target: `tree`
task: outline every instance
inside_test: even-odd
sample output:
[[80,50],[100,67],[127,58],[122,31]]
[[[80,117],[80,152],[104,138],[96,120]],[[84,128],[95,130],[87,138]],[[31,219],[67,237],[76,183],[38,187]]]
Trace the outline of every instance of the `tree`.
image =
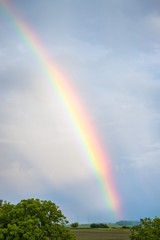
[[77,228],[79,224],[77,223],[79,222],[74,222],[76,223],[73,223],[72,222],[71,227],[76,228]]
[[127,226],[122,226],[123,229],[129,229],[131,227]]
[[99,228],[109,228],[107,224],[101,223],[99,224]]
[[42,201],[38,199],[33,199],[23,200],[19,203],[15,205],[10,203],[5,202],[0,205],[0,239],[3,240],[22,240],[20,239],[27,240],[40,240],[38,239],[45,240],[71,240],[76,239],[74,235],[70,233],[70,231],[63,226],[69,222],[66,219],[66,218],[55,204],[50,201]]
[[147,218],[139,220],[142,222],[140,224],[131,228],[131,232],[130,239],[133,240],[159,240],[160,238],[160,218],[155,217],[154,219]]
[[90,226],[90,228],[99,228],[99,224],[96,223],[92,223]]
[[99,223],[92,223],[90,226],[90,228],[109,228],[107,224],[101,223],[97,224]]

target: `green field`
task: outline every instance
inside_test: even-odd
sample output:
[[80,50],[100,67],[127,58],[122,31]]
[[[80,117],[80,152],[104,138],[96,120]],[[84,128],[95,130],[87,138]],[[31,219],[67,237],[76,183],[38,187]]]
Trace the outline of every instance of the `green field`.
[[129,240],[130,231],[129,230],[117,229],[72,229],[71,232],[75,234],[77,238],[77,240]]

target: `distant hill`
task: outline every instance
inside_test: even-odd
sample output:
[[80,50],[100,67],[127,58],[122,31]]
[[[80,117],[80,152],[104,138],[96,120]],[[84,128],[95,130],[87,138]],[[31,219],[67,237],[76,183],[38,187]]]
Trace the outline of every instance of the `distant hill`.
[[140,221],[130,221],[126,220],[123,220],[116,222],[116,225],[123,226],[133,226],[141,224],[140,223]]

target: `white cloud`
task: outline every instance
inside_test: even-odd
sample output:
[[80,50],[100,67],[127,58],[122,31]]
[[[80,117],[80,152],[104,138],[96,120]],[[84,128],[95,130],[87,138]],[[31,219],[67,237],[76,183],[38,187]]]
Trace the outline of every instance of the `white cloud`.
[[[59,11],[62,6],[57,3],[40,1],[38,6],[39,12],[32,11],[38,7],[34,4],[33,9],[28,4],[24,7],[22,2],[18,7],[24,9],[26,18],[29,17],[29,21],[39,33],[53,58],[61,68],[78,91],[84,105],[89,109],[87,113],[92,119],[102,137],[105,148],[109,147],[111,152],[113,167],[117,176],[118,183],[124,195],[127,196],[129,188],[133,189],[136,183],[137,175],[141,174],[142,189],[148,189],[146,183],[143,178],[144,174],[140,173],[144,168],[146,173],[150,171],[152,183],[154,179],[154,173],[158,175],[159,147],[151,148],[159,143],[159,92],[160,88],[159,79],[160,48],[159,41],[160,16],[152,13],[148,5],[141,2],[124,0],[117,3],[108,3],[102,0],[102,5],[97,1],[92,6],[92,12],[88,1],[84,9],[82,4],[67,4],[59,16]],[[2,36],[9,41],[0,49],[0,111],[0,141],[1,153],[7,163],[1,162],[1,175],[20,190],[24,185],[26,189],[32,188],[31,183],[35,182],[34,188],[41,185],[41,178],[55,188],[64,190],[70,187],[74,193],[71,197],[82,205],[87,202],[85,209],[89,208],[90,200],[95,197],[94,208],[101,210],[104,203],[97,207],[100,198],[94,188],[91,173],[87,168],[84,157],[70,122],[58,100],[43,78],[41,70],[33,59],[33,55],[18,36],[10,36],[9,32]],[[43,4],[48,15],[41,18],[44,10]],[[136,194],[133,191],[133,202]],[[78,191],[81,187],[84,191]],[[76,184],[78,188],[74,189]]]
[[[83,180],[88,178],[85,165],[82,161],[82,157],[79,144],[75,137],[71,126],[67,122],[67,118],[65,117],[60,105],[57,102],[56,98],[49,96],[48,91],[42,83],[33,80],[36,85],[26,92],[18,92],[12,97],[11,101],[7,102],[3,105],[3,112],[5,109],[5,115],[7,124],[5,123],[1,127],[1,132],[3,130],[4,137],[1,141],[1,143],[11,144],[29,161],[33,168],[32,171],[39,171],[53,186],[58,187],[71,183],[74,178],[74,182]],[[13,162],[14,167],[10,169],[6,170],[5,174],[8,173],[8,178],[12,178],[13,176],[18,179],[15,183],[17,183],[23,174],[28,176],[34,172],[25,172],[24,168],[22,172],[19,167],[16,168],[17,165]]]

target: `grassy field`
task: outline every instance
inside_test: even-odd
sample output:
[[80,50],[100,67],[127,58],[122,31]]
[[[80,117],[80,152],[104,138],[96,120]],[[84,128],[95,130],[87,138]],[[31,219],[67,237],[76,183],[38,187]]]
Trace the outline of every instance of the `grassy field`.
[[75,234],[77,238],[77,240],[129,240],[130,231],[129,230],[117,229],[72,229],[71,232]]

